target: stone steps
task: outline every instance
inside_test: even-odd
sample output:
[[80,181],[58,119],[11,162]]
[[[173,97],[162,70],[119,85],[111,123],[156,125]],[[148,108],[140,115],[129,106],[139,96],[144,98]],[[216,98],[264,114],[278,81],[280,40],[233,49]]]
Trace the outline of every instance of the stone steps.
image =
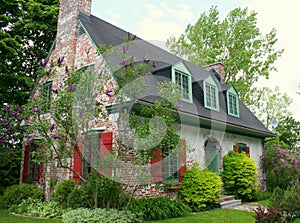
[[222,208],[229,208],[237,206],[242,204],[241,200],[235,199],[234,196],[230,195],[222,195],[222,196],[219,200],[221,209]]

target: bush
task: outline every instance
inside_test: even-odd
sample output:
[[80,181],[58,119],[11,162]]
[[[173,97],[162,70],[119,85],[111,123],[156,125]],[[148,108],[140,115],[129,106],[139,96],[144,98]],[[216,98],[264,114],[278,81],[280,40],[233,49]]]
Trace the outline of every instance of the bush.
[[52,202],[44,202],[40,200],[31,198],[22,201],[20,204],[16,205],[12,205],[9,209],[10,212],[15,212],[13,213],[21,214],[27,216],[37,217],[46,218],[57,218],[61,217],[64,212],[66,212],[66,208],[65,210],[61,205],[56,202],[50,201]]
[[6,188],[2,197],[2,202],[5,207],[9,207],[14,204],[19,204],[23,201],[22,200],[30,198],[43,200],[43,191],[33,184],[17,184],[19,185],[14,185]]
[[197,211],[210,209],[219,206],[219,197],[220,199],[222,182],[220,177],[217,174],[206,169],[203,170],[199,169],[194,165],[191,169],[187,170],[183,175],[182,186],[180,193],[184,201],[191,207],[193,211]]
[[92,196],[92,192],[91,192],[83,185],[82,185],[79,187],[74,188],[72,192],[69,195],[67,199],[68,207],[73,209],[80,208],[90,208],[94,207],[94,200]]
[[229,151],[229,153],[223,157],[223,167],[224,169],[221,175],[223,180],[225,189],[224,194],[230,194],[234,195],[238,198],[245,200],[253,200],[254,196],[258,189],[257,171],[256,166],[254,160],[250,158],[244,153],[237,153],[233,151]]
[[272,195],[270,200],[271,204],[271,206],[276,208],[282,212],[284,212],[286,216],[286,219],[290,222],[297,218],[300,218],[300,183],[299,183],[292,186],[285,190],[281,189],[278,187],[275,189]]
[[278,146],[273,147],[269,148],[265,151],[265,156],[262,157],[262,161],[266,170],[267,180],[267,186],[268,190],[272,192],[276,187],[281,187],[279,188],[285,189],[294,184],[299,182],[300,174],[299,168],[300,158],[300,154],[298,151],[294,151],[283,149]]
[[57,202],[64,206],[64,207],[68,207],[68,197],[73,190],[74,190],[77,185],[76,181],[72,180],[65,180],[63,181],[62,181],[55,186],[54,190],[50,195],[50,200],[53,201]]
[[253,200],[258,201],[266,200],[270,199],[270,198],[272,194],[272,193],[265,191],[257,191],[254,193]]
[[275,208],[271,207],[266,208],[268,209],[263,208],[260,206],[258,206],[255,211],[255,216],[252,216],[255,218],[255,222],[258,223],[285,223],[286,221],[283,214]]
[[158,198],[149,198],[137,199],[131,202],[131,203],[128,208],[131,212],[136,213],[142,213],[143,215],[143,219],[146,220],[158,220],[171,218],[183,216],[187,215],[191,210],[188,206],[181,201],[179,200],[172,200],[166,197],[162,197]]
[[143,222],[141,215],[132,213],[129,211],[119,211],[115,209],[111,209],[108,211],[104,209],[94,209],[80,208],[78,209],[72,210],[63,214],[62,219],[63,223],[104,223],[102,222],[109,223],[139,223]]

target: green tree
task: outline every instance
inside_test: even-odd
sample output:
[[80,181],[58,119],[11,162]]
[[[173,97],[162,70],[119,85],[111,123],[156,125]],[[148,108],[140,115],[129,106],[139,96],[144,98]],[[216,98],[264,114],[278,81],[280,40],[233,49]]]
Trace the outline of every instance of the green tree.
[[290,117],[292,114],[289,109],[289,107],[292,103],[292,99],[285,93],[281,93],[279,88],[277,85],[274,90],[271,89],[267,87],[264,87],[260,89],[257,89],[257,91],[253,92],[252,99],[253,97],[253,102],[249,107],[260,120],[266,127],[271,128],[272,120],[282,120],[286,117]]
[[238,92],[242,101],[250,105],[251,95],[255,89],[253,84],[257,82],[259,77],[264,77],[268,78],[270,71],[277,71],[273,64],[283,52],[283,50],[275,50],[275,45],[277,41],[276,30],[273,29],[265,35],[262,34],[256,24],[256,17],[257,13],[248,10],[248,8],[237,8],[231,11],[224,19],[220,21],[218,7],[211,7],[209,11],[201,14],[199,20],[193,25],[189,24],[184,33],[177,39],[174,37],[168,38],[167,45],[172,52],[180,56],[187,56],[188,60],[199,65],[205,65],[217,62],[222,62],[225,66],[225,80],[227,84],[234,85]]
[[0,107],[5,103],[21,105],[25,103],[29,97],[37,75],[39,60],[46,57],[49,50],[54,40],[57,21],[59,1],[57,0],[4,0],[1,2],[0,13],[0,51],[1,55],[0,60],[0,81],[1,85],[0,90]]
[[278,139],[286,144],[289,149],[297,149],[295,148],[299,147],[300,139],[299,132],[300,134],[300,122],[295,120],[294,118],[290,116],[291,117],[283,117],[283,118],[279,120],[277,128],[276,127],[275,132],[277,135]]

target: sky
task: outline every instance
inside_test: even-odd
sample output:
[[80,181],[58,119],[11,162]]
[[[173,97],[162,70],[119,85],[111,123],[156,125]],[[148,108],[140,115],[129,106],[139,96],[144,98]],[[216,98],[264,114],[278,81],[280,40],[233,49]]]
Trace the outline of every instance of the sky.
[[260,79],[258,84],[260,87],[265,86],[273,89],[278,85],[281,92],[286,93],[294,100],[290,109],[296,119],[300,121],[300,95],[295,93],[300,91],[300,17],[300,1],[298,0],[212,0],[154,0],[150,1],[140,0],[130,0],[126,1],[114,0],[107,1],[99,0],[94,0],[92,6],[92,14],[125,30],[137,35],[146,40],[159,44],[172,36],[177,37],[183,33],[188,24],[193,25],[199,18],[201,13],[209,10],[211,6],[217,6],[222,20],[230,11],[238,7],[246,7],[257,12],[257,25],[263,34],[267,34],[274,27],[277,31],[278,42],[274,47],[285,50],[282,56],[275,62],[275,66],[279,71],[270,73],[270,80]]

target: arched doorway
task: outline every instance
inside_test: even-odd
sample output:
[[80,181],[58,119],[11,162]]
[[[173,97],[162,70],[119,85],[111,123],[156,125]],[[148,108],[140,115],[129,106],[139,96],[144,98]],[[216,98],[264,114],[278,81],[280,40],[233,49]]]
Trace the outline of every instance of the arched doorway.
[[213,138],[209,138],[205,143],[205,157],[206,167],[210,170],[217,173],[218,175],[220,172],[220,144],[217,140]]

